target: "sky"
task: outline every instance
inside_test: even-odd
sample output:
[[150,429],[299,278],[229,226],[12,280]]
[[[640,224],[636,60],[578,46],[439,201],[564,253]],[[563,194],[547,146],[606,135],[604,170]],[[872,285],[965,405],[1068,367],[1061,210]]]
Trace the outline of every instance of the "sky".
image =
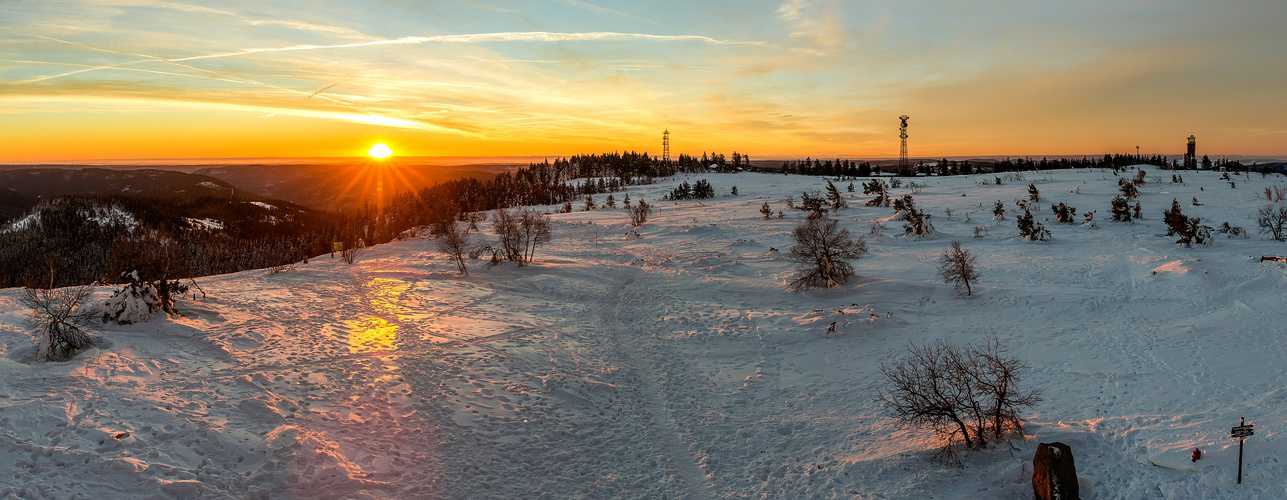
[[909,154],[914,157],[1130,153],[1180,155],[1187,135],[1197,135],[1200,154],[1287,156],[1287,30],[1287,3],[1280,0],[1075,0],[914,0],[892,1],[780,0],[632,1],[600,0],[368,0],[364,1],[0,0],[0,163],[103,159],[359,156],[375,142],[386,142],[401,156],[538,156],[632,150],[660,155],[662,130],[671,130],[672,153],[741,152],[756,158],[898,156],[898,115],[909,114]]

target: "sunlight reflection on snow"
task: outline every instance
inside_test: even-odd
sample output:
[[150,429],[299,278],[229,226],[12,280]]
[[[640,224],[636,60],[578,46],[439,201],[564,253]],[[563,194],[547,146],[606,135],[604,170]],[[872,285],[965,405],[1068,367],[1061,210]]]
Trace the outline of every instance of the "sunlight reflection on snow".
[[362,353],[367,352],[390,351],[395,349],[394,342],[396,338],[398,327],[381,318],[368,317],[363,319],[348,322],[349,335],[348,340],[351,353]]

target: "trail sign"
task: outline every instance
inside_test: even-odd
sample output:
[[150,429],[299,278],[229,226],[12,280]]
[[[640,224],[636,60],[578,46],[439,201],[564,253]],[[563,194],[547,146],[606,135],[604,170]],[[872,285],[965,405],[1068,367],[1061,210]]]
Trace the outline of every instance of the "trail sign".
[[1241,485],[1242,473],[1243,451],[1243,445],[1245,438],[1254,435],[1254,424],[1245,424],[1245,418],[1240,418],[1240,425],[1231,429],[1231,437],[1239,438],[1239,453],[1238,472],[1237,483]]

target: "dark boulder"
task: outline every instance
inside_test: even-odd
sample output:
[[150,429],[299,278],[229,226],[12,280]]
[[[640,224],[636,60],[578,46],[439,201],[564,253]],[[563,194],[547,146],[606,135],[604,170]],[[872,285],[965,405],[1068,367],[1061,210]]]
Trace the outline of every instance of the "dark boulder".
[[1033,466],[1034,470],[1032,484],[1036,500],[1079,500],[1079,489],[1074,460],[1070,447],[1062,443],[1040,443],[1033,460]]

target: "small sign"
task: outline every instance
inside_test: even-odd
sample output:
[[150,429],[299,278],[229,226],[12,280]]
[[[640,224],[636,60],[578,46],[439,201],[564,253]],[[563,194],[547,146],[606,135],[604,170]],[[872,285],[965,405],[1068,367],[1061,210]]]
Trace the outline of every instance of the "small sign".
[[1231,428],[1231,437],[1236,437],[1241,438],[1250,436],[1254,435],[1254,424],[1247,425],[1242,425],[1235,427]]

